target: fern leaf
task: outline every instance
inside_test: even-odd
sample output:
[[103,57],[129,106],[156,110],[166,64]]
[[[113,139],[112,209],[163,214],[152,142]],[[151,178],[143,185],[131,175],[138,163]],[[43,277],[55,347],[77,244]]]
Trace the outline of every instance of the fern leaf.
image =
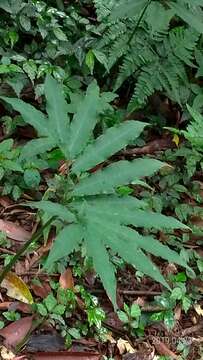
[[76,185],[72,195],[79,196],[91,195],[100,194],[110,194],[115,192],[116,187],[123,185],[132,183],[133,181],[142,177],[154,175],[153,174],[157,171],[165,164],[157,160],[151,159],[137,159],[131,162],[125,161],[120,161],[113,164],[107,167],[103,170],[101,170],[82,180]]
[[[68,134],[69,126],[68,128],[69,120],[67,113],[67,104],[63,95],[63,87],[52,77],[48,75],[46,78],[45,83],[46,110],[49,117],[49,121],[55,132],[55,139],[57,136],[59,144],[66,144],[68,141],[69,132]],[[63,146],[62,149],[63,151]]]
[[93,260],[94,267],[100,278],[107,293],[115,308],[117,307],[116,302],[116,285],[115,270],[113,264],[110,262],[109,255],[103,242],[103,235],[98,232],[96,224],[89,220],[86,227],[85,238],[85,243],[87,251],[88,256],[90,256]]
[[12,106],[13,109],[19,112],[22,116],[25,122],[29,124],[34,127],[37,131],[39,135],[44,136],[50,135],[48,127],[48,120],[47,118],[43,113],[36,109],[31,105],[19,99],[12,98],[1,96],[0,98]]
[[22,149],[20,157],[22,159],[26,159],[30,157],[34,157],[35,156],[46,152],[51,150],[57,145],[53,138],[47,137],[45,138],[41,138],[32,140],[28,142],[27,143]]
[[41,200],[43,201],[35,202],[30,202],[26,205],[28,205],[31,207],[36,208],[39,210],[41,210],[50,215],[59,217],[59,219],[69,222],[74,222],[76,219],[73,213],[68,210],[67,207],[63,206],[63,205],[46,200]]
[[137,16],[146,5],[147,5],[148,1],[146,0],[121,0],[123,1],[119,1],[118,3],[112,11],[110,16],[110,20],[117,20],[121,18]]
[[84,152],[75,162],[72,168],[73,173],[77,173],[88,170],[92,168],[96,165],[104,161],[117,152],[126,146],[131,141],[137,138],[143,130],[147,124],[142,122],[134,121],[127,121],[116,127],[109,128],[105,133],[95,140],[93,144],[89,145]]
[[71,159],[73,159],[82,152],[92,133],[97,121],[97,117],[99,101],[99,88],[95,81],[89,85],[87,91],[86,96],[82,102],[78,105],[78,109],[76,114],[75,114],[70,126],[70,136],[69,151]]
[[82,226],[78,224],[70,224],[72,225],[68,225],[61,231],[60,231],[55,240],[50,252],[47,260],[45,264],[45,268],[47,269],[56,261],[71,254],[74,250],[78,248],[79,244],[82,242],[83,236],[84,231]]
[[178,2],[170,2],[169,4],[170,8],[174,10],[177,15],[184,21],[197,31],[197,32],[202,33],[203,33],[203,13],[200,8],[196,11],[192,11],[192,9],[188,9],[187,7],[182,4]]

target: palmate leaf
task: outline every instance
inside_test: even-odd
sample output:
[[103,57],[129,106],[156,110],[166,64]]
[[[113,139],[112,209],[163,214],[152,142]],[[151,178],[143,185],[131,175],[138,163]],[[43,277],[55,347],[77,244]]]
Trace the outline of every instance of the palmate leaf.
[[[99,216],[105,215],[110,218],[114,221],[120,222],[122,224],[129,225],[133,225],[137,227],[161,229],[181,229],[190,230],[190,228],[176,219],[172,217],[150,211],[144,210],[140,210],[135,204],[134,208],[132,205],[128,207],[128,205],[126,202],[122,207],[121,202],[117,207],[115,204],[105,203],[101,204],[100,202],[96,202],[90,206],[89,206],[88,210],[91,215],[95,213]],[[87,200],[87,204],[91,205],[91,201]]]
[[92,144],[87,147],[82,155],[77,159],[73,165],[72,170],[75,173],[86,171],[92,168],[96,165],[104,161],[117,152],[129,144],[129,142],[135,139],[140,135],[144,128],[148,124],[137,121],[127,121],[117,126],[108,129],[105,133],[96,139]]
[[32,140],[27,143],[22,149],[20,156],[21,159],[26,159],[30,157],[33,157],[39,154],[42,154],[46,152],[51,150],[57,145],[55,141],[52,137],[44,137],[46,138],[41,138]]
[[97,122],[97,117],[100,99],[99,94],[99,88],[96,82],[94,80],[89,86],[87,90],[85,98],[79,103],[77,112],[74,116],[70,126],[70,142],[68,148],[71,159],[74,159],[77,155],[81,153],[85,147],[88,141]]
[[58,217],[62,220],[69,222],[75,222],[76,220],[75,215],[64,206],[58,203],[55,203],[51,201],[45,200],[41,200],[43,201],[35,202],[30,202],[26,205],[28,205],[31,207],[36,208],[43,211],[49,215]]
[[116,223],[114,224],[110,221],[104,218],[98,218],[94,216],[91,221],[94,221],[96,226],[97,232],[103,237],[103,241],[106,246],[108,246],[122,258],[128,263],[134,265],[136,269],[153,278],[157,281],[164,285],[165,287],[169,288],[168,284],[162,275],[159,270],[139,248],[138,245],[137,240],[140,236],[138,233],[131,229],[120,225]]
[[[47,113],[49,117],[50,126],[51,125],[55,131],[55,135],[58,139],[58,143],[62,145],[66,144],[68,142],[69,130],[69,119],[68,114],[67,103],[63,95],[63,89],[62,85],[57,82],[53,77],[47,75],[45,82],[45,87],[46,107]],[[62,149],[63,152],[63,146]]]
[[75,249],[77,249],[80,244],[81,243],[84,236],[84,231],[83,227],[79,224],[71,224],[66,226],[65,226],[62,231],[60,231],[55,240],[53,246],[46,262],[45,267],[47,269],[56,261],[71,254]]
[[98,171],[90,176],[82,180],[76,185],[72,195],[79,196],[91,195],[100,194],[110,194],[115,192],[116,187],[123,185],[132,183],[133,181],[142,177],[154,175],[153,174],[157,171],[164,166],[164,163],[154,159],[137,159],[131,162],[127,161],[119,161],[107,167],[103,170]]
[[97,225],[90,219],[86,226],[85,237],[85,241],[86,249],[88,256],[92,258],[93,260],[94,267],[99,276],[108,295],[115,307],[116,305],[116,283],[115,270],[113,265],[110,261],[108,252],[103,241],[103,235],[97,231]]
[[31,105],[19,99],[12,98],[1,96],[0,98],[12,106],[13,109],[19,112],[22,116],[25,122],[29,124],[35,128],[40,136],[45,136],[50,135],[49,126],[49,122],[46,116],[40,111],[36,109]]

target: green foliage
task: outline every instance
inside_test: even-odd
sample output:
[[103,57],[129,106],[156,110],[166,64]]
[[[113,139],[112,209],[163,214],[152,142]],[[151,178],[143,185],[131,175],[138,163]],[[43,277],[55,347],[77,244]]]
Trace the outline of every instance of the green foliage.
[[20,112],[24,119],[36,127],[40,138],[27,143],[24,148],[23,153],[28,155],[35,150],[34,154],[44,152],[51,148],[38,149],[33,143],[50,139],[50,148],[57,147],[65,154],[67,160],[73,164],[69,171],[67,193],[60,199],[61,203],[57,204],[45,200],[32,205],[42,210],[49,216],[56,215],[64,224],[63,229],[59,231],[47,261],[46,268],[50,267],[53,262],[68,255],[83,244],[87,256],[91,257],[95,268],[112,302],[116,307],[116,290],[115,269],[109,258],[109,249],[111,249],[127,262],[131,264],[138,270],[160,282],[165,286],[169,287],[166,281],[157,268],[145,253],[147,252],[187,267],[186,263],[178,254],[156,240],[151,236],[144,236],[128,226],[130,225],[147,228],[166,229],[182,228],[188,230],[187,226],[172,218],[168,218],[161,214],[150,212],[143,210],[143,203],[131,196],[119,197],[116,190],[120,186],[139,182],[142,178],[151,176],[166,164],[154,159],[137,159],[131,162],[125,161],[118,161],[92,174],[80,173],[87,170],[105,160],[115,152],[121,150],[129,141],[138,137],[146,124],[135,121],[125,123],[115,128],[111,128],[98,138],[93,140],[93,131],[98,120],[98,114],[102,110],[98,85],[94,82],[90,84],[70,123],[67,116],[67,107],[61,88],[52,77],[48,76],[45,83],[45,94],[47,101],[47,108],[48,118],[43,114],[21,100],[4,98],[16,110]]

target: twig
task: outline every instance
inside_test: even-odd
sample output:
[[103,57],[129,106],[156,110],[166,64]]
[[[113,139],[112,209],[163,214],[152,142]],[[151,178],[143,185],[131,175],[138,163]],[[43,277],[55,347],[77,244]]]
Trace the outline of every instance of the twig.
[[[147,296],[156,296],[161,295],[161,292],[156,291],[152,291],[136,290],[124,290],[120,289],[122,290],[118,290],[119,293],[125,295],[130,295]],[[97,294],[101,294],[105,292],[105,290],[101,289],[89,289],[90,292]]]
[[37,241],[41,236],[43,232],[53,221],[56,217],[53,217],[47,221],[42,228],[33,235],[19,250],[16,254],[11,260],[4,268],[1,272],[0,275],[0,284],[8,273],[12,268],[16,262],[17,262],[20,257],[34,241]]
[[0,253],[12,255],[15,255],[16,253],[14,251],[4,248],[0,247]]

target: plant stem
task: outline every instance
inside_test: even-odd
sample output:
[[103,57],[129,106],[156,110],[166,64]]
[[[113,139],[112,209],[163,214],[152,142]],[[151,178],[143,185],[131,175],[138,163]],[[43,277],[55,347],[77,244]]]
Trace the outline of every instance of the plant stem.
[[4,279],[15,263],[17,262],[20,257],[34,241],[37,241],[41,236],[43,232],[53,221],[57,217],[51,217],[42,227],[42,228],[33,235],[19,250],[16,254],[11,260],[4,268],[1,272],[0,275],[0,284]]
[[142,20],[148,7],[152,1],[153,0],[148,0],[142,11],[140,16],[134,29],[132,33],[129,38],[128,43],[129,46],[135,34],[138,27],[139,27],[140,23]]

